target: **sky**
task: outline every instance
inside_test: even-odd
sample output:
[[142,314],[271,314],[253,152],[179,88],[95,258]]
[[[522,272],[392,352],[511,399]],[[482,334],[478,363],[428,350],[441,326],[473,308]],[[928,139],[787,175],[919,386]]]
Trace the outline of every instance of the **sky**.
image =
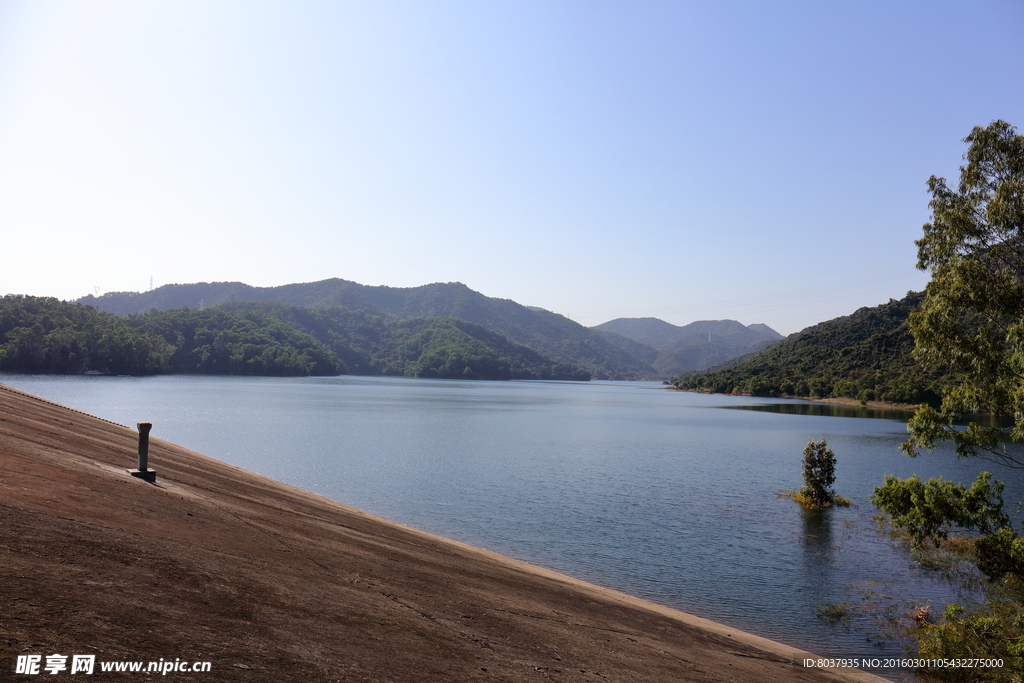
[[925,1],[510,1],[422,2],[0,0],[0,292],[74,299],[94,292],[141,291],[171,283],[238,281],[262,287],[337,277],[365,284],[404,287],[457,280],[484,294],[555,311],[589,326],[620,317],[657,317],[677,325],[713,318],[767,324],[784,334],[922,289],[929,277],[916,269],[916,240],[929,216],[926,182],[931,174],[957,180],[967,133],[998,118],[1024,127],[1024,4],[1017,0]]

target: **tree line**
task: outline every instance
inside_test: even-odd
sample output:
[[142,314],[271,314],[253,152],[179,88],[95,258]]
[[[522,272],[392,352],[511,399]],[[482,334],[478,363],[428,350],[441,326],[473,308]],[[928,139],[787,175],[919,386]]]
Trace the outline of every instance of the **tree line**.
[[98,312],[90,307],[49,298],[7,295],[0,300],[0,371],[51,374],[70,374],[94,371],[116,374],[150,374],[168,371],[174,348],[157,335],[132,326],[112,314]]
[[323,345],[308,335],[268,316],[257,313],[231,313],[214,309],[159,311],[122,318],[98,311],[89,306],[47,298],[9,295],[0,300],[0,371],[47,374],[79,374],[89,372],[109,374],[142,375],[169,373],[280,375],[337,374],[344,368]]
[[590,380],[590,373],[572,364],[555,362],[482,326],[446,317],[393,321],[341,308],[307,308],[272,302],[240,302],[199,310],[183,308],[118,317],[81,304],[31,296],[7,296],[0,300],[0,371],[51,374],[98,373],[136,375],[172,373],[291,376],[354,374],[471,379],[549,379]]

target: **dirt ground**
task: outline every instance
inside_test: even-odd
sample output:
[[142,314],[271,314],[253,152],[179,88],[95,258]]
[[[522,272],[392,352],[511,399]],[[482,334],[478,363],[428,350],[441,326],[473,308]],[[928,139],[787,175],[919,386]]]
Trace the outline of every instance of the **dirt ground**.
[[168,681],[632,681],[641,682],[792,681],[881,681],[863,672],[804,668],[802,651],[488,552],[407,528],[239,469],[154,438],[149,465],[159,473],[155,486],[125,472],[136,465],[137,432],[0,386],[0,680],[39,680],[14,673],[18,655],[78,654],[96,655],[93,680],[130,680],[146,673],[101,672],[99,662],[124,661],[211,662],[211,672],[167,672]]

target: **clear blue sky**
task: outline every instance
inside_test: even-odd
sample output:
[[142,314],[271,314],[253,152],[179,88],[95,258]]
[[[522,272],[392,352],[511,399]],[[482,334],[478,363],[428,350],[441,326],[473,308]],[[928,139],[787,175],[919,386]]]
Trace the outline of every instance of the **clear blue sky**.
[[547,308],[590,326],[618,317],[656,316],[676,324],[723,318],[770,325],[784,334],[922,288],[928,276],[915,270],[915,241],[928,217],[926,179],[933,174],[956,179],[968,131],[998,118],[1024,127],[1024,4],[1018,0],[961,2],[679,1],[342,2],[0,1],[0,291],[77,298],[93,291],[135,291],[174,282],[239,281],[265,286],[338,277],[373,285],[411,286],[458,280],[485,294]]

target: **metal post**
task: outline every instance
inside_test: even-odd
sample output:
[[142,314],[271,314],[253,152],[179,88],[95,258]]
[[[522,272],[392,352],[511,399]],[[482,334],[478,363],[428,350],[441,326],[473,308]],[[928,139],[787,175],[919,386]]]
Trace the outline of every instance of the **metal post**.
[[132,476],[141,478],[150,483],[155,483],[156,479],[156,471],[148,468],[148,458],[149,436],[152,424],[148,422],[141,422],[136,424],[139,432],[138,453],[138,469],[127,470]]
[[148,470],[148,457],[149,433],[153,425],[148,422],[141,422],[136,424],[139,432],[138,453],[138,470],[144,472]]

